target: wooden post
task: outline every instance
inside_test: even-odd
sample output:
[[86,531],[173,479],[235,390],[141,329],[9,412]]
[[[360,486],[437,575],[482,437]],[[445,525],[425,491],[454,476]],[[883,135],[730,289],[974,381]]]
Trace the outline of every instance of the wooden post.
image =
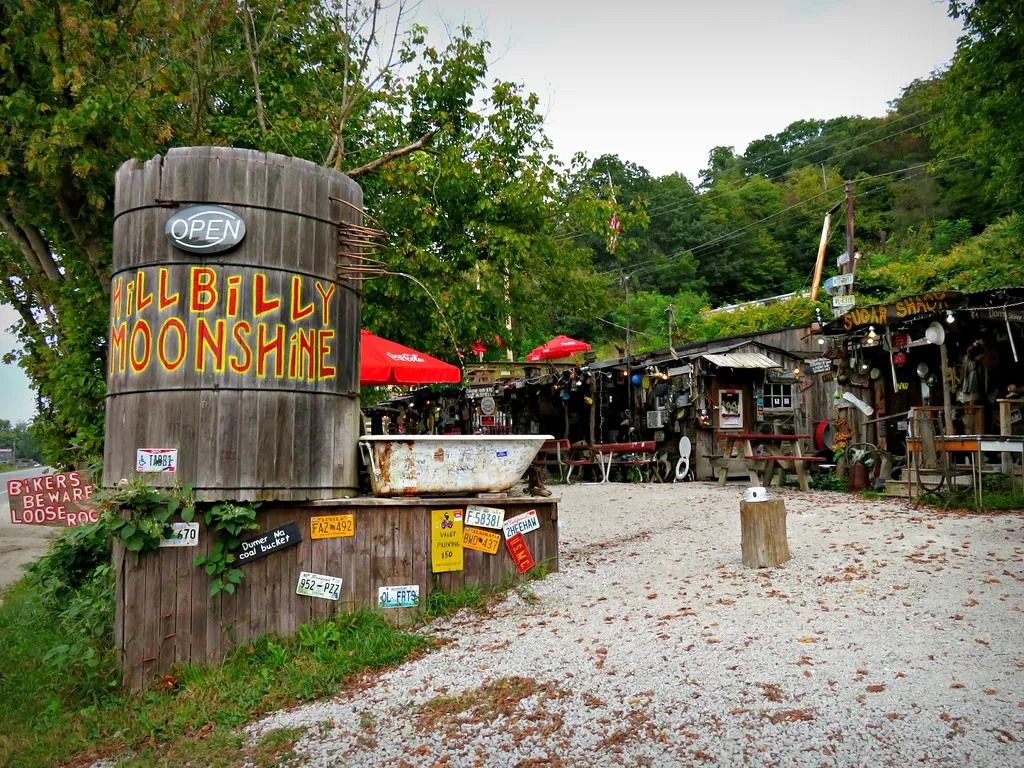
[[742,561],[745,566],[755,568],[776,566],[790,560],[786,530],[786,512],[783,499],[770,499],[763,501],[754,502],[740,501],[741,525],[741,539]]

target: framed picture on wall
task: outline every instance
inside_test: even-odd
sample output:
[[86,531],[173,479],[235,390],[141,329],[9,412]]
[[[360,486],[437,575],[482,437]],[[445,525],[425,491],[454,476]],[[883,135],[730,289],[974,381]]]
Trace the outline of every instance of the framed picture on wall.
[[719,429],[743,429],[743,415],[742,394],[740,390],[732,389],[721,389],[719,393]]

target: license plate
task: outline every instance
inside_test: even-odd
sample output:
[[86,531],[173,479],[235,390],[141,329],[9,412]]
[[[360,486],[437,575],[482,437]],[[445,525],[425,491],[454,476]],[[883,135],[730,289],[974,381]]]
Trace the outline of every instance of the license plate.
[[355,535],[354,515],[350,514],[322,516],[315,516],[310,519],[311,531],[311,539],[317,539],[343,537],[351,537]]
[[473,505],[466,506],[466,512],[464,520],[465,525],[486,528],[501,529],[504,521],[505,510],[501,508]]
[[501,535],[492,531],[477,528],[465,527],[463,537],[463,548],[483,552],[490,554],[496,554],[498,550],[501,540]]
[[378,608],[399,608],[416,607],[419,603],[419,585],[400,586],[380,587],[378,591]]
[[340,599],[341,578],[307,572],[300,572],[295,594],[332,600]]
[[504,522],[503,531],[506,540],[518,534],[522,534],[536,530],[540,528],[539,521],[535,510],[531,510]]
[[199,522],[193,522],[189,523],[183,522],[176,522],[164,527],[164,538],[159,542],[159,547],[173,547],[194,546],[198,546],[199,530]]

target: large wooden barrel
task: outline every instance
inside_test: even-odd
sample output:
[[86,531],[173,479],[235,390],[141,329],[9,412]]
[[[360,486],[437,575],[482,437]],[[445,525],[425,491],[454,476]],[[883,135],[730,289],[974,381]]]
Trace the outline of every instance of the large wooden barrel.
[[195,147],[170,150],[164,157],[124,163],[117,172],[108,363],[104,484],[112,484],[140,470],[154,485],[191,484],[199,500],[309,500],[355,495],[357,485],[358,367],[360,296],[357,287],[338,277],[338,222],[358,223],[363,196],[358,185],[345,175],[300,159],[235,148]]

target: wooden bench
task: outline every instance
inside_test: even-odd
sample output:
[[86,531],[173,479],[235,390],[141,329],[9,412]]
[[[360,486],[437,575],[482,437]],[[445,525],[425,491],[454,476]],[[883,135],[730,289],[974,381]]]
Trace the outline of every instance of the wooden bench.
[[[774,476],[776,468],[784,470],[795,469],[801,490],[809,491],[809,484],[805,464],[819,464],[826,462],[826,458],[814,455],[770,454],[756,454],[745,457],[748,461],[766,463],[762,484],[766,487],[770,485]],[[780,485],[783,480],[780,472]]]
[[651,441],[637,441],[617,443],[597,444],[592,445],[591,449],[598,461],[602,474],[602,484],[609,481],[613,467],[637,468],[640,479],[644,480],[644,469],[650,470],[655,461],[656,447],[656,441]]
[[568,439],[545,440],[531,464],[535,467],[550,471],[554,468],[558,475],[560,482],[565,481],[566,472],[569,468],[568,461],[570,456],[571,444]]

